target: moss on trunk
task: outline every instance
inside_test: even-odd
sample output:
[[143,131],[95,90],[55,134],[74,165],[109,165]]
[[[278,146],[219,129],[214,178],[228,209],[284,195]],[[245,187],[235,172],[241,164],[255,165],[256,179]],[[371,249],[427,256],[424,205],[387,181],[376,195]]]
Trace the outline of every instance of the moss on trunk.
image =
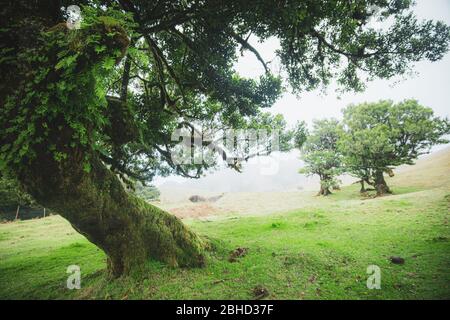
[[150,259],[155,259],[173,266],[204,266],[204,245],[202,240],[185,226],[178,218],[126,192],[117,177],[98,160],[93,160],[92,170],[88,173],[78,166],[76,158],[60,163],[55,162],[51,157],[43,154],[28,169],[21,172],[19,178],[26,190],[36,198],[38,202],[58,213],[68,220],[74,228],[103,250],[108,255],[108,268],[114,276],[118,276],[137,268]]
[[[93,120],[88,117],[99,114],[104,110],[98,103],[99,98],[95,91],[100,72],[98,67],[106,57],[120,59],[126,52],[129,40],[123,28],[102,17],[88,29],[72,32],[69,38],[66,23],[60,23],[60,6],[49,0],[39,2],[20,0],[7,6],[2,13],[8,31],[1,34],[7,37],[9,57],[2,65],[2,70],[8,79],[0,89],[1,118],[3,126],[7,126],[0,136],[1,145],[8,145],[23,140],[23,133],[29,133],[29,141],[20,157],[8,162],[8,170],[15,174],[25,190],[44,206],[66,218],[74,228],[107,253],[109,270],[116,276],[126,273],[151,259],[156,259],[174,266],[200,266],[204,265],[203,242],[177,218],[127,193],[116,175],[104,165],[94,147]],[[72,71],[67,72],[55,67],[60,59],[61,52],[73,54]],[[125,121],[116,121],[112,118],[111,123],[123,135],[117,143],[121,144],[129,141],[135,132],[121,126]],[[117,119],[127,112],[123,105],[117,104],[119,113],[113,108],[108,108]],[[98,54],[94,47],[99,42],[106,47],[103,53]],[[36,81],[36,71],[47,70],[42,77],[45,81]],[[21,121],[25,129],[16,125],[17,115],[25,115]],[[94,33],[96,41],[86,41]],[[35,60],[36,55],[42,55],[45,59]],[[49,106],[43,110],[36,107],[43,105]],[[66,82],[71,82],[71,90],[66,86]],[[62,83],[62,89],[53,89]],[[8,108],[4,107],[5,101],[9,101]]]

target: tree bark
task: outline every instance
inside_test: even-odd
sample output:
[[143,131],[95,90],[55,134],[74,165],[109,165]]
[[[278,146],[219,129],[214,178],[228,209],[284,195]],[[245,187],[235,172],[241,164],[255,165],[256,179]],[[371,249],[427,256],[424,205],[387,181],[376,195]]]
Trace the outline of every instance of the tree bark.
[[324,187],[322,185],[318,194],[320,197],[320,195],[325,196],[331,195],[332,193],[329,189],[328,187]]
[[365,193],[366,191],[364,183],[364,180],[361,180],[359,181],[361,185],[360,193]]
[[321,178],[320,186],[320,190],[317,195],[320,196],[327,196],[331,194],[332,194],[329,187],[326,185],[329,185],[323,182],[325,182],[324,178]]
[[15,217],[15,220],[18,220],[20,208],[20,204],[19,206],[18,204]]
[[103,250],[108,258],[108,268],[114,276],[125,274],[142,265],[149,259],[155,259],[166,263],[172,266],[204,266],[204,245],[202,240],[185,226],[178,218],[153,206],[125,191],[121,183],[115,175],[98,160],[92,160],[92,170],[88,173],[76,164],[81,162],[76,156],[63,164],[57,163],[48,155],[43,154],[26,170],[22,170],[19,175],[20,181],[27,191],[41,204],[67,219],[75,229]]
[[383,171],[377,171],[375,174],[375,187],[377,194],[377,196],[381,196],[387,193],[391,193],[391,191],[386,182],[384,178]]
[[[172,266],[204,266],[204,243],[196,234],[191,231],[176,217],[153,206],[126,192],[117,176],[105,166],[95,151],[88,146],[70,145],[74,134],[62,111],[59,115],[52,115],[49,121],[43,116],[49,127],[49,132],[42,141],[32,146],[36,155],[12,165],[9,169],[16,175],[22,187],[36,199],[38,203],[54,212],[58,213],[70,222],[74,228],[103,250],[108,258],[108,268],[115,277],[143,265],[148,259],[156,259]],[[26,49],[35,48],[37,53],[41,45],[36,36],[43,30],[47,30],[60,21],[58,1],[49,0],[35,1],[18,0],[10,4],[3,10],[1,20],[2,26],[17,25],[7,36],[7,42],[17,57]],[[28,66],[19,66],[9,63],[2,70],[2,75],[9,81],[3,81],[0,87],[0,103],[1,107],[9,95],[21,96],[15,90],[24,90],[25,84],[32,84],[34,80]],[[12,124],[17,113],[21,112],[20,108],[33,111],[33,105],[18,105],[10,114],[5,112],[5,116],[10,116]],[[51,144],[68,156],[57,162],[49,148]],[[2,132],[1,139],[10,142],[18,137],[8,136]],[[57,81],[58,73],[46,76],[53,81]],[[89,158],[90,170],[86,171],[84,166]],[[82,92],[91,88],[80,88],[77,92]],[[118,49],[126,51],[126,44]],[[54,63],[51,56],[47,63]],[[61,105],[61,111],[67,106]],[[37,68],[31,64],[29,68]]]

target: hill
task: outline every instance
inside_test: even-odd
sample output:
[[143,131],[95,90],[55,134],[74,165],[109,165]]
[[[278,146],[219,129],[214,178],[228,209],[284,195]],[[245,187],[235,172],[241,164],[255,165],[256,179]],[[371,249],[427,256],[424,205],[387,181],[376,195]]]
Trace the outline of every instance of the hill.
[[[210,216],[226,215],[231,213],[243,215],[256,215],[287,211],[312,205],[321,200],[314,197],[319,187],[319,181],[315,177],[307,178],[297,173],[300,162],[295,156],[295,163],[290,157],[281,161],[280,167],[289,168],[290,172],[285,169],[278,174],[282,177],[272,178],[282,181],[292,181],[283,188],[274,186],[274,191],[252,192],[247,188],[239,192],[233,191],[227,192],[215,187],[219,182],[212,178],[197,185],[195,181],[183,183],[166,183],[161,189],[161,201],[155,204],[173,213],[181,218],[194,218]],[[450,177],[442,173],[450,173],[450,146],[441,150],[421,157],[414,166],[402,166],[397,169],[393,178],[386,177],[388,184],[392,185],[395,194],[397,189],[409,188],[414,187],[418,189],[450,186]],[[203,203],[191,203],[188,198],[193,195],[200,195],[207,198],[218,195],[223,195],[218,201]],[[257,180],[256,184],[267,178],[263,177],[259,180],[254,176],[260,176],[257,169],[243,173],[243,179],[247,177],[251,180]],[[341,179],[345,185],[349,186],[357,179],[344,175]],[[242,190],[235,182],[231,181],[230,185]],[[296,178],[297,189],[292,187]],[[210,186],[205,189],[200,187],[203,185]],[[302,187],[298,191],[300,183]],[[226,174],[222,172],[219,176]],[[239,173],[228,173],[233,175]],[[211,180],[216,182],[210,184]]]

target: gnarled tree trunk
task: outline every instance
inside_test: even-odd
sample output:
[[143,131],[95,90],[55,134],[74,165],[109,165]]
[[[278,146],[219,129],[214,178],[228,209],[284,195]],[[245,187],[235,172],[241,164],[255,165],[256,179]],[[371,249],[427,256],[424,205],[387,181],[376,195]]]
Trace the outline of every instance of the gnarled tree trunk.
[[192,232],[176,217],[157,208],[126,192],[117,177],[98,160],[93,160],[92,170],[88,173],[78,164],[82,163],[75,152],[70,159],[62,163],[57,163],[50,155],[43,153],[26,170],[22,170],[19,175],[20,181],[29,193],[34,196],[39,203],[63,216],[71,223],[74,228],[103,250],[108,255],[108,267],[112,274],[116,276],[126,273],[144,263],[149,259],[156,259],[167,263],[172,266],[200,266],[204,264],[203,243],[196,234]]
[[364,193],[366,192],[365,183],[364,185],[364,180],[360,179],[362,180],[359,181],[361,185],[360,192],[360,193]]
[[[99,159],[99,155],[91,147],[71,143],[74,133],[64,114],[64,110],[70,109],[70,105],[61,105],[58,110],[60,114],[52,114],[47,118],[47,114],[33,114],[36,128],[43,128],[43,121],[48,129],[48,134],[33,142],[33,156],[22,158],[9,168],[17,177],[22,186],[42,205],[66,218],[74,228],[107,253],[109,270],[115,275],[120,275],[140,266],[149,259],[156,259],[174,266],[202,266],[204,262],[204,245],[197,235],[189,230],[178,218],[157,208],[126,192],[117,176]],[[48,30],[61,20],[58,1],[33,1],[19,0],[6,4],[1,17],[2,27],[8,27],[9,31],[1,35],[6,38],[4,43],[8,45],[12,59],[31,49],[39,54],[41,44],[36,36],[43,30]],[[4,103],[12,96],[19,100],[26,95],[25,86],[34,84],[33,71],[41,65],[9,63],[2,66],[2,80],[0,84],[0,106],[4,108]],[[31,101],[1,110],[2,123],[15,130],[9,131],[1,129],[0,142],[5,145],[17,141],[19,133],[14,126],[16,117],[21,113],[28,114],[34,112],[35,106],[48,103],[44,101]],[[59,74],[54,69],[54,59],[49,56],[47,62],[49,69],[48,81],[58,81]],[[49,146],[64,152],[65,157],[57,162]],[[75,94],[83,96],[83,92],[92,88],[79,87],[74,89]],[[46,90],[46,86],[36,85],[35,91]],[[53,104],[61,102],[52,94]],[[84,167],[88,158],[90,171]],[[125,44],[119,50],[126,50]]]
[[330,188],[322,186],[321,185],[320,191],[318,193],[319,197],[320,195],[325,196],[327,196],[333,193],[328,189]]
[[374,185],[378,196],[381,196],[387,193],[391,193],[391,191],[386,182],[384,178],[383,171],[379,171],[375,172],[375,183]]
[[327,196],[333,193],[330,191],[330,187],[327,185],[329,185],[328,180],[329,178],[325,176],[320,176],[321,181],[320,182],[320,189],[317,195],[320,196]]

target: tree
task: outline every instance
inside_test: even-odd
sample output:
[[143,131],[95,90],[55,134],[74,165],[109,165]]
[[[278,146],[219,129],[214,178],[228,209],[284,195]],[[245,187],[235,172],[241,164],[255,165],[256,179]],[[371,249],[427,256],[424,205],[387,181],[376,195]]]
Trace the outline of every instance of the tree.
[[306,141],[308,137],[308,131],[306,123],[303,121],[298,121],[292,131],[293,145],[293,147],[299,150],[301,150]]
[[24,192],[19,188],[18,183],[14,179],[10,178],[0,175],[0,209],[8,209],[15,208],[18,206],[31,206],[35,205],[35,202],[30,195]]
[[[260,118],[268,118],[262,110],[271,106],[282,93],[280,77],[271,73],[269,65],[248,41],[250,34],[263,41],[271,37],[279,37],[281,46],[278,54],[296,92],[313,89],[336,78],[343,89],[362,90],[364,79],[358,70],[364,70],[367,77],[389,78],[408,71],[413,62],[425,59],[433,61],[440,59],[447,50],[449,41],[449,27],[440,22],[418,22],[409,11],[411,1],[369,0],[365,1],[309,0],[276,2],[267,0],[250,1],[236,0],[225,1],[179,0],[144,1],[140,0],[80,0],[82,19],[79,30],[63,22],[66,18],[59,8],[71,5],[71,1],[44,0],[38,1],[17,0],[2,5],[0,20],[1,53],[0,110],[0,168],[16,176],[22,187],[40,203],[65,217],[74,227],[107,253],[109,270],[115,275],[126,273],[151,258],[176,266],[200,266],[204,264],[205,243],[178,219],[125,191],[121,182],[150,181],[156,175],[176,174],[197,178],[207,169],[215,166],[220,159],[229,160],[226,150],[212,138],[201,143],[202,148],[218,151],[217,161],[177,163],[170,156],[183,142],[171,139],[173,131],[182,128],[194,135],[207,129],[216,137],[228,129],[258,128]],[[252,51],[266,72],[258,80],[241,78],[233,68],[238,49]],[[387,20],[393,21],[389,30],[380,31],[369,24],[370,19]],[[239,171],[242,157],[226,163]]]
[[160,191],[154,186],[145,186],[140,183],[135,184],[135,189],[134,191],[137,196],[147,201],[151,201],[158,200],[160,196]]
[[342,157],[338,151],[338,140],[341,134],[342,127],[338,120],[334,119],[327,119],[323,120],[318,120],[314,121],[312,132],[308,135],[305,143],[302,149],[302,160],[306,163],[299,173],[310,175],[318,175],[320,178],[320,190],[318,195],[327,196],[331,194],[330,188],[337,188],[339,184],[337,177],[342,171],[341,159]]
[[[35,209],[39,208],[39,207],[33,198],[19,187],[18,182],[13,178],[0,174],[0,214],[5,220],[9,220],[13,217],[16,221],[20,217],[22,217],[22,214],[19,215],[22,207],[26,207],[29,209]],[[10,216],[12,212],[15,212],[15,216],[14,216]]]
[[339,141],[339,148],[343,154],[346,170],[361,179],[362,189],[364,189],[364,182],[375,187],[378,196],[391,192],[382,174],[387,173],[392,177],[394,167],[405,164],[412,165],[419,156],[429,152],[433,145],[449,142],[441,137],[450,132],[450,126],[448,120],[435,117],[432,110],[419,104],[416,100],[406,100],[395,105],[392,101],[381,101],[374,103],[366,103],[348,106],[344,111],[344,121],[345,131]]

